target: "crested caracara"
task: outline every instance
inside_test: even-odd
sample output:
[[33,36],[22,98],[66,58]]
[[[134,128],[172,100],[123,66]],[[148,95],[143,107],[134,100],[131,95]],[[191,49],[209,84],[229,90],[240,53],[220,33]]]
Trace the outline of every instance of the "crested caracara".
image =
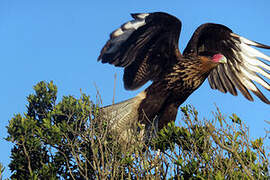
[[129,125],[137,121],[148,126],[154,121],[158,129],[163,128],[169,121],[175,121],[178,108],[207,78],[212,89],[217,89],[225,93],[228,92],[236,96],[239,90],[248,100],[253,101],[252,92],[266,104],[270,104],[270,102],[257,87],[254,82],[259,84],[266,89],[270,91],[270,85],[262,78],[270,79],[270,66],[262,60],[270,61],[270,57],[253,48],[252,46],[265,49],[270,49],[270,47],[254,41],[249,40],[232,32],[232,30],[225,26],[220,24],[209,23],[203,24],[197,28],[182,54],[179,50],[178,43],[181,27],[181,21],[175,17],[166,13],[160,12],[154,13],[132,14],[133,19],[111,33],[110,38],[102,49],[98,59],[103,63],[113,64],[115,66],[124,68],[124,76],[123,78],[125,89],[130,90],[134,90],[139,88],[147,82],[152,81],[151,85],[135,97],[120,103],[104,107],[103,111],[112,115],[109,121],[112,129],[119,133],[124,133],[129,127]]

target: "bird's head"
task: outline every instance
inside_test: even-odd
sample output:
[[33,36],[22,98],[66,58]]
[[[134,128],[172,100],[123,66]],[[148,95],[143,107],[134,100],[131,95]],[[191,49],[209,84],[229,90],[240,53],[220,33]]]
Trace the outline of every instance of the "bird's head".
[[205,73],[209,72],[220,64],[224,64],[227,63],[227,59],[223,54],[216,52],[204,52],[202,53],[198,56],[202,66],[201,66],[203,73]]
[[206,62],[215,64],[215,65],[227,63],[227,59],[223,54],[216,52],[209,52],[205,51],[207,52],[203,52],[199,54],[200,59],[201,61],[206,63]]
[[227,63],[227,58],[223,55],[219,53],[215,54],[211,57],[211,60],[215,63],[224,63],[222,64]]
[[212,67],[214,67],[220,64],[224,64],[227,63],[227,59],[223,54],[216,52],[203,52],[199,54],[199,58],[202,64],[206,64]]

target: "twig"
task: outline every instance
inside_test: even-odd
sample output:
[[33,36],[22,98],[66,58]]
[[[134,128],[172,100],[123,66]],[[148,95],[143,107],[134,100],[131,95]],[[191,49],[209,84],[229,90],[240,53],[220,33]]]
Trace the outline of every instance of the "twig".
[[231,152],[237,159],[240,163],[244,170],[247,175],[248,175],[249,179],[253,179],[252,175],[251,174],[249,170],[248,172],[248,170],[241,158],[238,153],[233,150],[234,149],[229,148],[220,142],[220,140],[214,133],[214,128],[211,124],[207,124],[207,126],[213,139],[215,142],[216,143],[222,148],[228,151],[229,152]]
[[114,77],[114,82],[113,93],[113,97],[112,104],[116,103],[115,102],[115,98],[116,86],[117,75],[115,72]]
[[34,175],[33,174],[31,166],[31,160],[25,146],[25,143],[24,140],[22,144],[24,152],[26,156],[28,163],[28,168],[30,175]]

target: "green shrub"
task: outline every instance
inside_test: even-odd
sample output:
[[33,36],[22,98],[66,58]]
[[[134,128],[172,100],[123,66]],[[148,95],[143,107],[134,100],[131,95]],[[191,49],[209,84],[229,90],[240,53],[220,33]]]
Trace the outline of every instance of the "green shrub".
[[7,140],[14,143],[11,154],[11,160],[9,167],[12,173],[11,179],[150,179],[154,178],[167,179],[263,179],[269,179],[269,164],[263,143],[264,139],[260,138],[252,141],[247,134],[247,127],[234,113],[229,119],[225,119],[219,110],[214,115],[213,120],[199,120],[197,111],[191,106],[181,107],[182,115],[181,126],[178,127],[171,123],[160,131],[150,144],[145,144],[139,141],[128,148],[123,148],[110,132],[106,121],[99,117],[99,105],[93,103],[88,96],[82,93],[81,97],[77,99],[71,96],[64,96],[61,101],[56,101],[57,95],[57,87],[52,83],[41,82],[34,86],[35,93],[27,97],[28,103],[26,114],[17,114],[9,121]]

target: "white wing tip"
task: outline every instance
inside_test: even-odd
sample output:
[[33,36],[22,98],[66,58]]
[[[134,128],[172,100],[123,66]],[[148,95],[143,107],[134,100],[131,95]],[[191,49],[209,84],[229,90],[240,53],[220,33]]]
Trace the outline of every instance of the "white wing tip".
[[149,13],[140,13],[136,14],[132,14],[135,16],[132,16],[138,19],[145,19],[148,15],[149,17]]
[[[150,14],[138,14],[134,15],[139,18],[135,18],[135,20],[129,21],[122,25],[122,26],[111,33],[111,38],[114,38],[124,34],[128,31],[130,30],[133,31],[144,25],[145,25],[145,17],[149,15]],[[126,39],[128,37],[127,35]]]
[[113,33],[112,31],[112,37],[116,37],[122,35],[124,33],[122,29],[120,28],[116,29]]

